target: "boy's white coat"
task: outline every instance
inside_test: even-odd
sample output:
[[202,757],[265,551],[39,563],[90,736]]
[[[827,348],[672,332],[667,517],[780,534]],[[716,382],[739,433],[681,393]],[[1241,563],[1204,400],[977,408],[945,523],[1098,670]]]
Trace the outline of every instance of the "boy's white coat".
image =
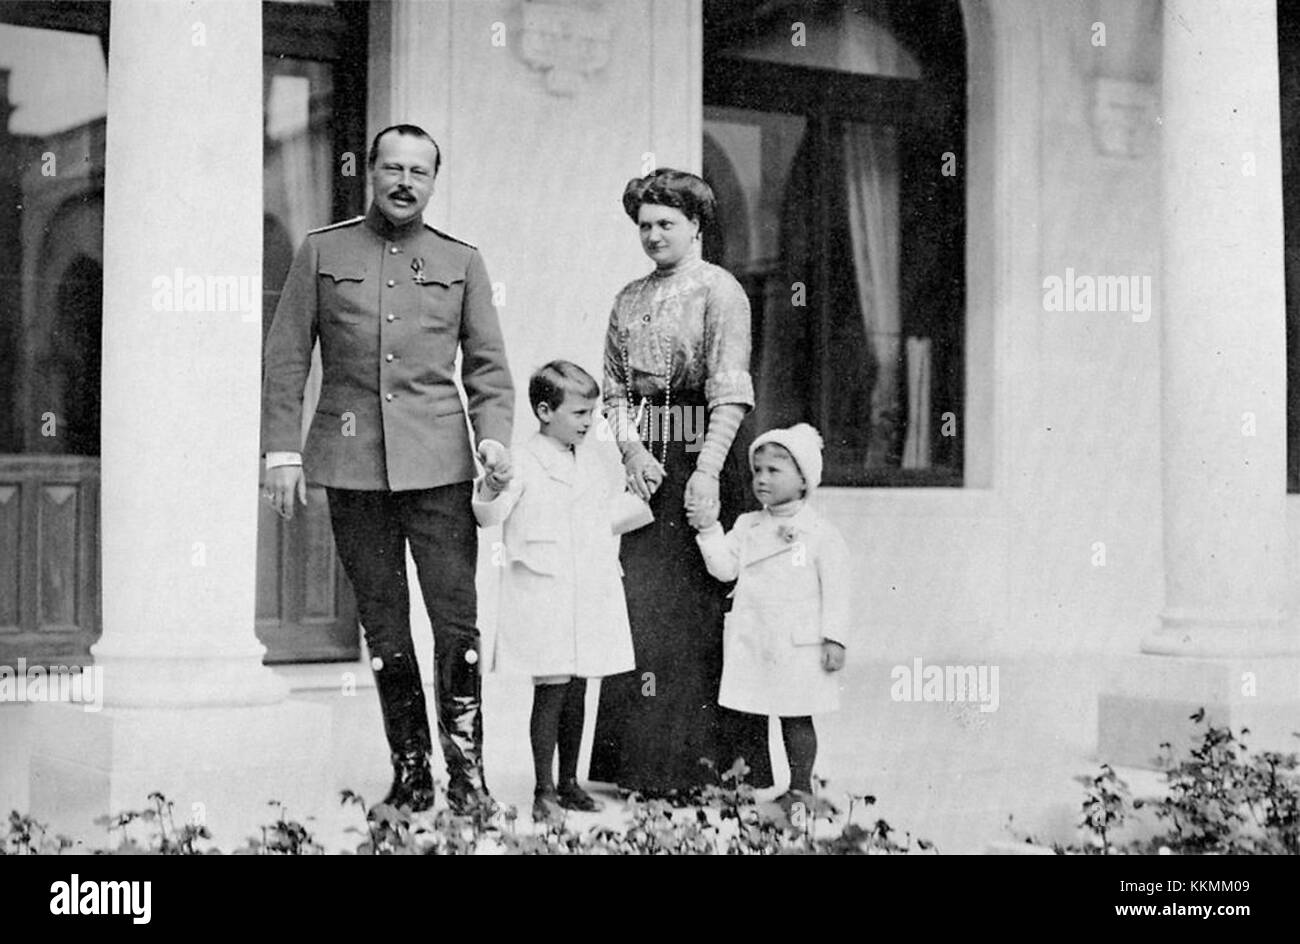
[[612,532],[615,502],[621,491],[621,471],[604,460],[596,442],[581,442],[571,455],[563,445],[539,432],[520,445],[514,453],[514,479],[494,501],[480,501],[480,481],[476,483],[472,506],[480,526],[503,525],[503,542],[493,561],[503,567],[496,639],[489,663],[494,670],[536,676],[563,675],[601,677],[634,669],[634,657],[618,555],[618,539]]

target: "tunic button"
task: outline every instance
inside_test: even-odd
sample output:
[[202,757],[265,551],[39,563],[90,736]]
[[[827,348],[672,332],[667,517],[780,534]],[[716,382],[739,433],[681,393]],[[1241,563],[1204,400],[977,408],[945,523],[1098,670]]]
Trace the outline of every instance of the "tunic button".
[[396,316],[392,313],[388,313],[386,316],[386,320],[389,322],[393,322]]
[[386,282],[388,287],[394,287],[395,285],[395,281],[391,279]]
[[390,249],[390,253],[392,254],[396,254],[400,251],[399,250],[397,246],[391,246]]
[[388,353],[385,358],[387,362],[391,362],[394,360],[394,356],[392,353]]
[[394,399],[394,395],[392,393],[388,393],[384,396],[387,401],[391,401]]

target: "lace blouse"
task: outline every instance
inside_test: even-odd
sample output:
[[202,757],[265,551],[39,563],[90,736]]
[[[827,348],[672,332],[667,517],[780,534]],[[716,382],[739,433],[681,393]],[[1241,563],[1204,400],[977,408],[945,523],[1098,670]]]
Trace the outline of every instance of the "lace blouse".
[[[657,269],[629,284],[617,294],[610,318],[604,356],[604,401],[608,410],[617,411],[624,405],[633,410],[643,397],[663,399],[666,376],[671,378],[672,399],[677,400],[683,393],[706,399],[709,411],[722,404],[755,405],[750,369],[751,317],[749,301],[738,281],[725,269],[702,260],[696,252],[670,269]],[[631,370],[631,400],[628,404],[627,368]]]

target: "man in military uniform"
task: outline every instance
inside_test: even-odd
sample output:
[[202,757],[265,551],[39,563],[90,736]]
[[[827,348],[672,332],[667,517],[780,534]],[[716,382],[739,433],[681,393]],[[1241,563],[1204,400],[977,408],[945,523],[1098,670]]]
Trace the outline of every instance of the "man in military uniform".
[[[394,783],[385,802],[421,811],[433,806],[429,724],[410,628],[405,549],[409,543],[435,638],[437,728],[448,771],[448,799],[456,812],[489,812],[495,808],[483,776],[481,698],[475,579],[478,537],[470,499],[475,468],[465,410],[454,381],[456,351],[462,351],[461,375],[479,458],[498,484],[509,481],[514,393],[487,271],[477,249],[423,224],[422,213],[432,194],[441,154],[432,137],[414,125],[396,125],[377,134],[367,158],[374,199],[366,216],[311,232],[293,261],[265,346],[262,445],[267,464],[266,497],[281,516],[292,517],[295,499],[306,504],[306,481],[325,486],[338,553],[356,594],[394,766]],[[304,387],[315,342],[320,341],[323,377],[320,399],[303,448],[301,437]]]

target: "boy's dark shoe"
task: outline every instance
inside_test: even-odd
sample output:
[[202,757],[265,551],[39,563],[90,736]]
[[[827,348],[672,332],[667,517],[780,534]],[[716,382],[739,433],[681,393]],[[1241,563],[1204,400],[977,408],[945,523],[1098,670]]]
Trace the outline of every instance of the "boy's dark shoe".
[[559,804],[565,809],[574,811],[589,812],[596,812],[604,809],[604,804],[592,797],[582,789],[576,780],[562,783],[557,790]]
[[565,814],[565,808],[562,804],[559,793],[553,788],[546,788],[534,792],[532,815],[535,822],[557,824],[563,821]]

